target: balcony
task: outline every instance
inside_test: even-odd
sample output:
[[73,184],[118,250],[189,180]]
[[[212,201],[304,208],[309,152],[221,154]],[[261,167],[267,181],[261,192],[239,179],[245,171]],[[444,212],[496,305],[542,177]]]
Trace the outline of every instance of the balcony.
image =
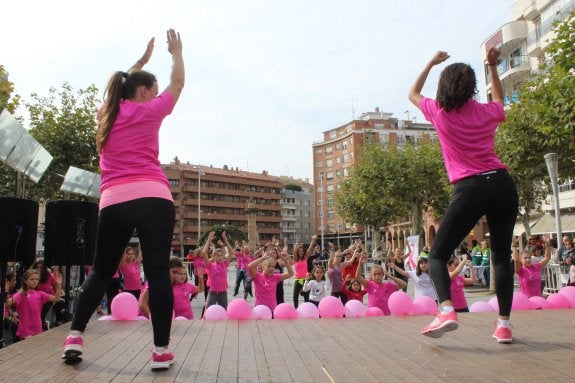
[[[520,75],[522,77],[531,72],[530,57],[526,55],[522,55],[506,59],[501,61],[497,66],[497,70],[500,78],[503,83],[507,78],[511,78],[513,81],[513,83],[518,83],[515,80],[516,75]],[[488,86],[491,82],[491,76],[488,74],[486,74],[486,83]]]

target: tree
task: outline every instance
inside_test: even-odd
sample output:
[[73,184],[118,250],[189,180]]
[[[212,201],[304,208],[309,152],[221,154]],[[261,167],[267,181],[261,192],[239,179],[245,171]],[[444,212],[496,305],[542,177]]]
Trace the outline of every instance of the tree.
[[545,54],[548,59],[542,66],[540,71],[520,88],[520,102],[512,105],[507,114],[507,122],[500,127],[497,138],[497,150],[503,161],[508,164],[518,189],[520,201],[520,215],[526,234],[530,235],[529,218],[533,211],[539,209],[542,201],[549,192],[549,179],[543,157],[546,153],[554,152],[559,154],[560,178],[575,177],[574,155],[575,149],[575,48],[573,41],[575,34],[575,12],[567,20],[554,26],[556,38],[546,49]]
[[287,184],[289,185],[285,185],[284,188],[286,190],[301,192],[303,190],[301,186],[296,184]]
[[424,211],[431,211],[437,218],[443,214],[447,206],[450,193],[450,188],[444,168],[439,145],[435,143],[424,143],[420,145],[409,144],[400,148],[390,145],[371,144],[367,146],[359,161],[355,164],[349,177],[344,180],[340,189],[336,192],[335,199],[337,212],[348,222],[378,226],[394,220],[403,219],[408,215],[412,225],[412,233],[420,235],[422,241],[424,232],[422,221]]
[[[40,182],[29,187],[27,191],[27,198],[61,199],[65,196],[59,189],[63,181],[62,177],[71,165],[89,171],[98,172],[98,158],[95,143],[95,136],[97,125],[95,118],[98,104],[97,96],[98,90],[94,85],[75,91],[68,83],[64,83],[59,91],[53,87],[49,90],[49,96],[43,97],[35,93],[31,95],[32,101],[26,104],[30,117],[30,133],[54,158]],[[66,199],[86,199],[87,197],[66,195]]]
[[247,240],[247,235],[234,225],[215,225],[209,230],[201,235],[199,242],[200,246],[203,246],[209,234],[209,232],[214,231],[216,235],[214,240],[214,244],[221,240],[223,241],[222,234],[225,230],[228,240],[233,247],[235,241],[241,242],[243,240]]
[[[14,84],[8,80],[8,73],[4,68],[4,66],[0,65],[0,113],[5,109],[11,113],[14,114],[17,108],[20,104],[20,96],[13,94],[14,90]],[[0,195],[5,196],[9,196],[14,195],[16,187],[16,179],[17,173],[9,167],[3,163],[0,163]]]

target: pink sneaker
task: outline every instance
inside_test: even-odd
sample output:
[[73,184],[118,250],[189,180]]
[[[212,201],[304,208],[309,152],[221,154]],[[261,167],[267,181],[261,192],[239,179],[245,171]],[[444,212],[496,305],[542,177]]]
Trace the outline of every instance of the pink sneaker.
[[427,326],[421,330],[421,334],[434,338],[438,338],[442,336],[445,332],[453,331],[458,328],[458,321],[457,314],[454,310],[450,312],[438,314],[434,320]]
[[492,336],[492,337],[496,339],[498,343],[508,344],[513,342],[512,336],[512,332],[511,328],[507,327],[498,327],[494,332]]
[[152,359],[151,368],[152,370],[163,369],[168,369],[174,362],[174,357],[173,353],[168,351],[162,354],[158,354],[155,352],[152,353]]
[[74,363],[78,362],[82,360],[80,356],[82,355],[83,347],[83,339],[81,336],[77,337],[68,336],[64,343],[64,353],[61,358],[64,359],[66,363]]

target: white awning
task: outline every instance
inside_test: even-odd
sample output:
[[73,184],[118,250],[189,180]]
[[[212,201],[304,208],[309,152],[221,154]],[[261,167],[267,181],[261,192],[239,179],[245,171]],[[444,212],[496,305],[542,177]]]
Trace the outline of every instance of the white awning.
[[[532,227],[531,232],[534,235],[548,233],[555,233],[556,229],[555,216],[549,213],[543,215],[539,221]],[[568,233],[575,232],[575,213],[571,212],[565,212],[561,214],[561,223],[562,233]]]

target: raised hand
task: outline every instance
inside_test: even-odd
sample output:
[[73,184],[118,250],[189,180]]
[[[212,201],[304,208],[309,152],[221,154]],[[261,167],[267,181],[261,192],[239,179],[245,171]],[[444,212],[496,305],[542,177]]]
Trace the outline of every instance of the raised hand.
[[179,32],[177,32],[173,29],[169,29],[167,32],[167,37],[168,49],[169,53],[173,55],[182,53],[182,43]]
[[448,53],[444,51],[437,51],[433,56],[430,62],[433,65],[437,65],[445,61],[450,58],[450,54],[449,56]]
[[500,50],[494,47],[491,47],[488,52],[487,55],[487,61],[489,65],[492,65],[497,63],[497,59],[498,59],[501,53]]

